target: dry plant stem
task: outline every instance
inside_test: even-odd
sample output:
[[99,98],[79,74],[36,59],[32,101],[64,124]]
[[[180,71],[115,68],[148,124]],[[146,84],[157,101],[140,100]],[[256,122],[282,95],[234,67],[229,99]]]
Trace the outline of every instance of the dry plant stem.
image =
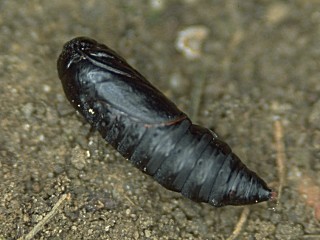
[[191,95],[192,95],[192,99],[191,104],[192,104],[191,109],[191,117],[195,123],[198,119],[199,110],[205,84],[206,83],[205,74],[200,74],[200,79],[197,80],[194,84],[194,89]]
[[246,222],[247,219],[250,212],[249,208],[248,207],[244,207],[244,208],[239,219],[237,224],[236,225],[234,230],[231,235],[226,239],[229,240],[233,240],[238,238],[236,237],[238,237],[240,233],[243,228],[243,226]]
[[302,236],[304,240],[305,239],[320,239],[320,235],[316,234],[314,235],[306,235]]
[[279,203],[280,198],[281,200],[282,189],[284,184],[285,178],[285,174],[286,168],[285,170],[286,160],[285,147],[283,137],[283,129],[280,120],[276,120],[274,123],[274,134],[276,150],[276,161],[279,179],[279,181],[278,197],[277,198]]
[[37,224],[36,225],[28,234],[24,237],[19,238],[18,240],[29,240],[33,238],[43,227],[44,225],[48,223],[53,216],[56,215],[56,214],[61,207],[63,202],[66,200],[70,200],[71,196],[70,193],[66,193],[68,194],[63,194],[58,201],[53,207],[51,211]]

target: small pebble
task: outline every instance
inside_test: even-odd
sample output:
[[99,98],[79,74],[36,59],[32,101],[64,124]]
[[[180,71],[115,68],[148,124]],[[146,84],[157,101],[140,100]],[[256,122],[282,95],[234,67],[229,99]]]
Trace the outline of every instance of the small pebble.
[[208,35],[209,31],[207,27],[201,26],[191,26],[179,32],[178,35],[176,42],[176,49],[183,54],[186,58],[191,60],[200,58],[202,53],[201,52],[201,45]]

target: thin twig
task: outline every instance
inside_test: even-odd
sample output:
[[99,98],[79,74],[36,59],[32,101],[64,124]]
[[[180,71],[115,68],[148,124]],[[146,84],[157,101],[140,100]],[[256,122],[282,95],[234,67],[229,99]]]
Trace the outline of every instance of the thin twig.
[[24,237],[19,238],[18,240],[29,240],[33,238],[43,227],[46,223],[48,223],[51,218],[57,213],[60,207],[65,200],[70,200],[71,196],[70,193],[66,193],[68,194],[63,194],[57,202],[53,207],[51,211],[37,224],[34,227],[28,234]]
[[204,87],[206,83],[206,79],[205,74],[200,74],[200,76],[194,84],[192,94],[191,92],[192,97],[191,110],[191,120],[192,118],[194,122],[197,122],[198,115],[204,89]]
[[310,238],[315,239],[320,239],[320,235],[318,234],[309,234],[311,235],[306,235],[302,236],[302,238],[307,239],[312,239]]
[[235,227],[233,232],[232,233],[227,239],[228,240],[232,240],[236,239],[239,235],[242,229],[244,224],[245,224],[247,219],[250,212],[249,208],[248,207],[244,207],[244,208],[238,221],[238,222]]
[[285,177],[285,171],[286,161],[285,146],[283,138],[283,129],[280,120],[276,120],[274,123],[274,135],[276,146],[276,161],[279,179],[279,185],[277,201],[279,202],[282,193],[282,189],[284,185]]

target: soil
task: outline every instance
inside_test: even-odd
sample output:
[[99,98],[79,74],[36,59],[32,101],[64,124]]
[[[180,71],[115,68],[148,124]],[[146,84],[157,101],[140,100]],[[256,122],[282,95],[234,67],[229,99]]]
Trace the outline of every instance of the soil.
[[[19,1],[1,0],[0,5],[0,165],[0,239],[103,239],[320,239],[320,70],[320,3],[316,1],[232,1],[189,0],[171,1],[163,0],[107,1],[43,0]],[[89,36],[116,50],[199,124],[214,130],[227,142],[247,166],[259,174],[278,194],[278,206],[262,203],[245,207],[232,207],[214,208],[207,204],[196,203],[165,189],[135,168],[102,140],[98,133],[90,131],[90,127],[72,108],[65,98],[56,70],[56,61],[64,43],[76,36]],[[202,38],[198,56],[190,60],[175,46],[180,32],[198,25],[208,33]],[[247,213],[238,233],[233,233],[242,213]],[[280,132],[281,138],[275,137]]]

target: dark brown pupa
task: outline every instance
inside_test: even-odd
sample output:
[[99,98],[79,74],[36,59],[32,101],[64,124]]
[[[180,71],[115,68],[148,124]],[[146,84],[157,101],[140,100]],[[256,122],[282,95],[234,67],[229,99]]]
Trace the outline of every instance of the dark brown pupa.
[[216,134],[206,128],[193,124],[186,114],[181,111],[157,89],[115,52],[104,45],[86,37],[78,37],[66,43],[58,60],[58,72],[67,98],[75,109],[80,112],[89,123],[100,132],[103,138],[142,171],[151,176],[165,188],[178,192],[195,201],[208,203],[216,207],[227,205],[240,205],[257,203],[271,199],[274,195],[265,182],[255,173],[248,169],[232,151],[229,146],[218,138]]

